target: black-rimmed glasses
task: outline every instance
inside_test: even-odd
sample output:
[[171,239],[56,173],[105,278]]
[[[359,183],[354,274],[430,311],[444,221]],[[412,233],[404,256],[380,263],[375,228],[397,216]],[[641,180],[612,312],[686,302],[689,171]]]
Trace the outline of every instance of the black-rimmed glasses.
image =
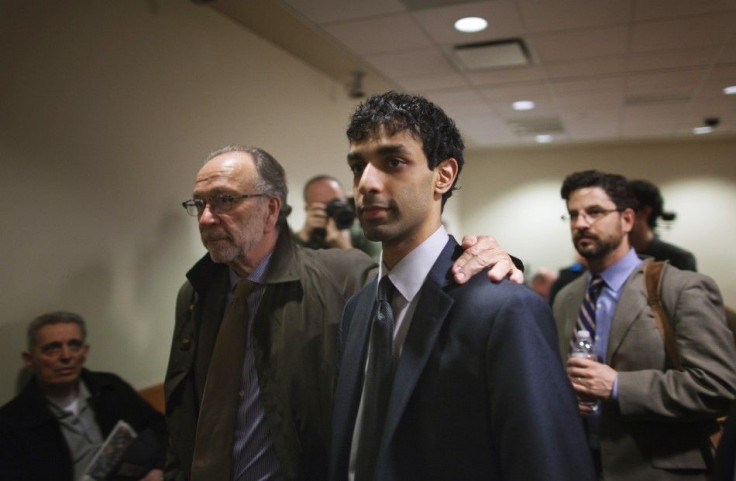
[[200,216],[203,212],[206,205],[209,205],[210,211],[215,214],[221,214],[231,210],[235,202],[250,198],[265,196],[267,194],[259,193],[257,194],[247,194],[231,195],[227,194],[215,195],[208,198],[202,198],[192,199],[182,202],[182,205],[190,216]]

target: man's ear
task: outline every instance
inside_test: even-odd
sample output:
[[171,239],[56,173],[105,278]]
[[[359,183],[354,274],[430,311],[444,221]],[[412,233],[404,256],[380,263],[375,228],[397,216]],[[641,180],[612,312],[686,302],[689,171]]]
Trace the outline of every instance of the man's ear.
[[624,232],[628,234],[632,230],[634,222],[636,218],[636,214],[634,210],[630,208],[628,208],[621,212],[621,217],[622,225]]
[[33,359],[31,353],[28,351],[24,351],[21,355],[24,364],[29,371],[32,371],[34,366]]
[[458,164],[456,158],[446,158],[436,166],[435,192],[439,194],[443,194],[450,190],[458,174]]
[[266,225],[266,231],[269,232],[274,229],[278,221],[279,214],[281,209],[281,199],[277,197],[269,197],[268,199]]

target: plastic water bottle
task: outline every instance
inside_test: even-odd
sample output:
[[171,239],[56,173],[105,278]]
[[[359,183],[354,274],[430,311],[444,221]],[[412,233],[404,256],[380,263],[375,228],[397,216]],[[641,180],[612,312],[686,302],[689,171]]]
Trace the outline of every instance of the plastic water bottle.
[[593,360],[597,360],[597,356],[593,349],[593,343],[589,331],[585,330],[580,330],[576,332],[576,341],[571,352],[570,357],[580,357]]
[[[569,357],[578,357],[597,361],[597,355],[593,349],[593,342],[589,331],[585,330],[576,331],[576,340]],[[581,404],[590,406],[595,410],[597,404],[597,400],[591,397],[578,394],[578,399]]]

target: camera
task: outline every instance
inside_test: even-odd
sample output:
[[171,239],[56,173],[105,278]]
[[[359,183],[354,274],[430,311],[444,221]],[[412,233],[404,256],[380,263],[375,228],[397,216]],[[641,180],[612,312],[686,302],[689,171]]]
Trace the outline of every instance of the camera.
[[343,230],[351,227],[355,218],[355,211],[352,205],[337,198],[335,198],[326,205],[325,210],[327,215],[334,219],[337,230]]

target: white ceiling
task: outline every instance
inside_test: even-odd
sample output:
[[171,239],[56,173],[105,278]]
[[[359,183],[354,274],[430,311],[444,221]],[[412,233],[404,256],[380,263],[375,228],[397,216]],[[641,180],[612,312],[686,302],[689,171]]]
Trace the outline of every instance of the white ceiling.
[[[454,118],[470,146],[485,147],[534,143],[534,134],[551,132],[555,143],[686,138],[693,137],[692,128],[703,125],[706,117],[720,117],[720,124],[710,136],[736,135],[736,95],[724,95],[723,88],[736,83],[736,0],[490,0],[473,2],[450,0],[270,0],[277,5],[315,36],[314,43],[301,39],[296,46],[283,39],[296,29],[283,27],[275,17],[248,19],[258,32],[347,84],[350,74],[328,63],[340,55],[325,53],[320,61],[316,50],[327,46],[353,58],[366,72],[366,91],[373,93],[371,76],[379,76],[379,85],[428,96]],[[448,56],[454,45],[520,37],[530,52],[531,65],[476,71],[461,71]],[[484,32],[465,34],[453,30],[454,21],[465,16],[482,16],[490,25]],[[533,111],[517,112],[510,107],[514,100],[533,100],[537,106]],[[214,0],[210,5],[234,17],[238,16],[227,10],[227,0]]]

